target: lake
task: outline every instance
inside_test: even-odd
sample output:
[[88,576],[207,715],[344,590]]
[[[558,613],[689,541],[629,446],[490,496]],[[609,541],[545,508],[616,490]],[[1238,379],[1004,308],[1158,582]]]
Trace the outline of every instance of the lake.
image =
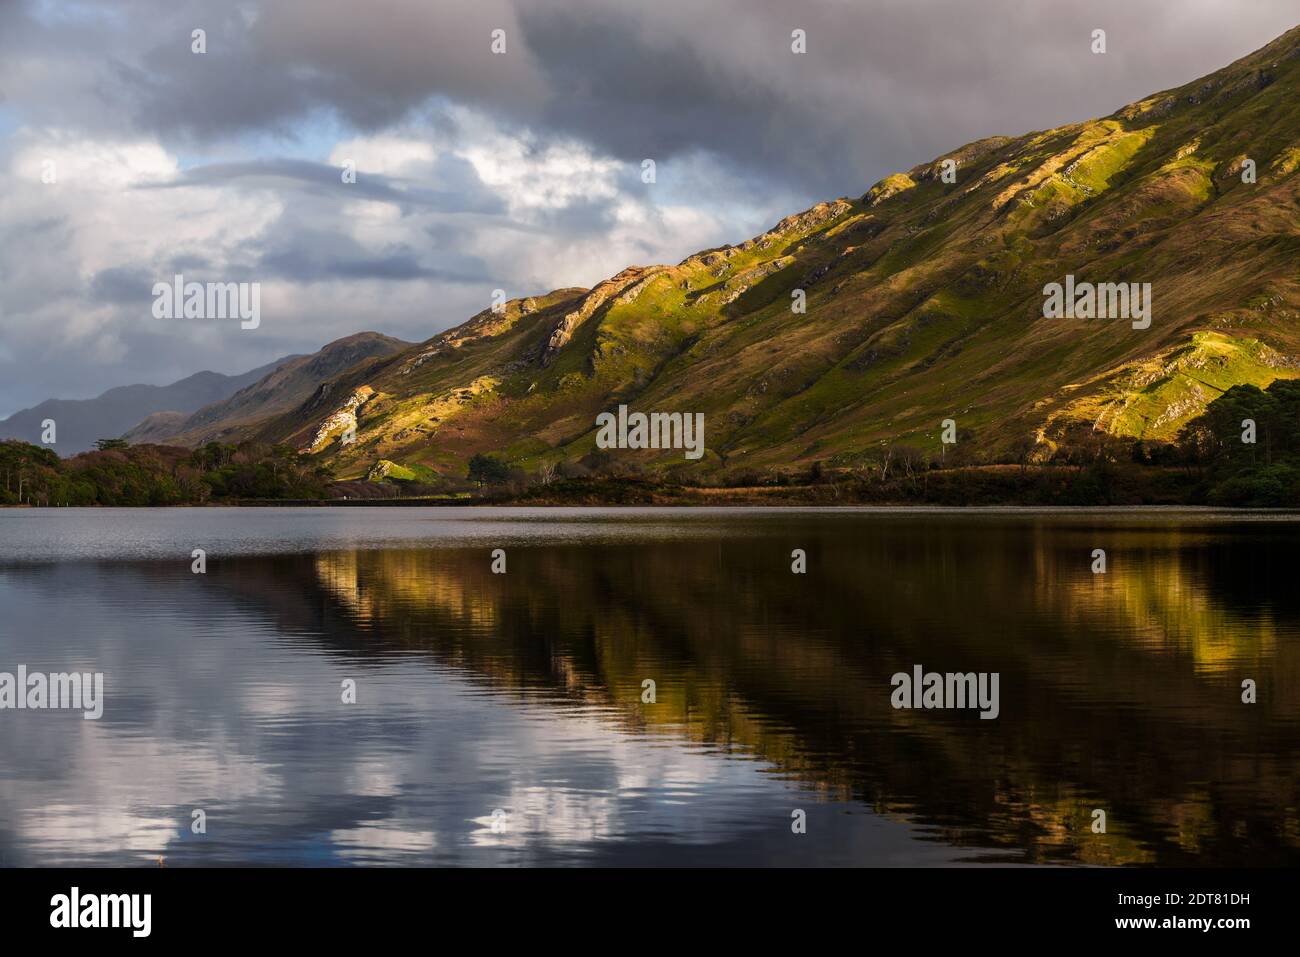
[[[512,865],[1297,865],[1300,857],[1300,592],[1294,574],[1300,515],[1187,511],[349,508],[0,511],[0,673],[103,673],[102,717],[56,708],[0,709],[0,865]],[[895,707],[894,675],[921,672],[997,675],[997,717],[973,708]],[[205,550],[206,572],[194,572],[194,549]]]

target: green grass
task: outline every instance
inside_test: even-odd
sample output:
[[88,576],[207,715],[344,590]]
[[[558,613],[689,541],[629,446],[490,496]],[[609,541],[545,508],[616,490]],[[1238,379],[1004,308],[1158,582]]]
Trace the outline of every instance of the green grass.
[[[1290,376],[1300,349],[1300,273],[1296,272],[1295,191],[1283,181],[1300,167],[1300,123],[1290,105],[1300,93],[1300,59],[1278,48],[1111,117],[964,147],[942,155],[960,159],[956,184],[934,177],[935,162],[884,178],[857,201],[822,204],[791,220],[787,231],[663,267],[630,304],[612,296],[585,319],[544,367],[536,356],[558,321],[582,305],[583,292],[566,289],[535,298],[540,310],[525,317],[517,299],[499,324],[482,314],[455,335],[467,340],[405,377],[389,372],[371,385],[386,396],[382,414],[361,417],[366,456],[460,476],[473,451],[493,451],[529,468],[590,452],[595,413],[623,401],[638,408],[705,412],[709,447],[770,468],[804,457],[846,458],[884,442],[929,442],[941,419],[954,416],[990,457],[1052,423],[1105,421],[1118,435],[1167,438],[1207,399],[1232,385]],[[1123,322],[1043,321],[1041,287],[1070,271],[1092,281],[1154,281],[1157,314],[1151,329],[1140,333]],[[1259,185],[1214,179],[1228,161],[1257,153]],[[439,404],[440,398],[488,377],[495,384],[469,403]],[[789,292],[812,274],[806,315],[791,314]],[[681,467],[679,454],[638,456],[638,463],[665,470]],[[436,407],[442,420],[421,433],[412,427]],[[1276,74],[1271,87],[1253,83],[1262,67]],[[367,464],[330,453],[322,457],[364,470]],[[712,456],[692,469],[723,468]]]

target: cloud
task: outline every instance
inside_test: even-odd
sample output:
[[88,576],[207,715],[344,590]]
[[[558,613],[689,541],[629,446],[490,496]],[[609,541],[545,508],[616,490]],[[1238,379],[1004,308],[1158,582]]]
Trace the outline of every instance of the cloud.
[[[565,285],[589,285],[635,261],[667,261],[734,236],[735,224],[756,231],[789,203],[775,195],[738,218],[694,210],[671,195],[640,188],[630,196],[626,166],[568,137],[547,138],[459,107],[410,125],[328,143],[321,161],[255,155],[184,164],[181,156],[146,138],[122,140],[26,126],[0,142],[0,170],[22,187],[0,195],[0,217],[13,228],[0,232],[0,278],[4,279],[5,354],[0,356],[0,413],[6,414],[53,396],[83,399],[125,382],[167,383],[204,368],[237,374],[284,354],[312,352],[328,341],[368,328],[419,342],[483,309],[498,287],[517,297]],[[179,273],[190,280],[261,283],[262,323],[255,334],[232,324],[156,320],[151,311],[153,284]],[[730,175],[706,164],[690,167],[692,177]],[[340,169],[349,158],[356,164],[356,182],[344,182]],[[53,184],[40,181],[46,160],[58,171]]]
[[[699,249],[742,240],[823,198],[858,194],[880,177],[982,136],[1046,127],[1109,112],[1137,97],[1190,80],[1256,48],[1294,24],[1290,0],[1257,0],[1246,14],[1230,16],[1210,0],[1102,0],[1082,7],[1017,0],[786,4],[771,0],[589,0],[442,2],[423,0],[245,0],[237,5],[198,0],[0,3],[0,224],[0,416],[52,396],[85,397],[126,381],[168,382],[206,367],[232,374],[366,328],[421,341],[487,306],[496,287],[514,296],[594,283],[632,263],[675,262]],[[178,272],[206,280],[262,282],[264,322],[255,335],[220,325],[153,321],[140,287]],[[1093,28],[1107,29],[1110,53],[1097,57],[1087,49]],[[808,53],[791,53],[790,32],[807,31]],[[506,31],[507,54],[489,50],[493,29]],[[206,30],[207,53],[190,52],[194,29]],[[639,179],[646,157],[657,163],[657,183]],[[53,185],[40,181],[47,160],[58,172]],[[356,164],[356,183],[341,181],[346,164]]]
[[[340,202],[361,199],[392,203],[404,209],[424,208],[447,212],[499,213],[504,209],[501,199],[477,179],[468,164],[454,157],[432,157],[423,172],[443,187],[427,188],[398,178],[371,172],[349,154],[337,166],[297,159],[275,158],[197,166],[183,171],[169,181],[147,184],[141,188],[166,188],[235,185],[248,189],[295,189],[325,200]],[[342,192],[344,163],[352,161],[356,181],[345,183],[351,188]]]
[[[81,16],[52,19],[20,4],[1,14],[0,87],[58,123],[106,126],[211,143],[259,130],[292,136],[300,125],[326,112],[350,128],[371,133],[408,121],[434,99],[465,106],[503,121],[573,138],[622,163],[712,150],[730,164],[824,196],[860,192],[875,179],[990,133],[1016,133],[1110,112],[1135,97],[1183,82],[1247,53],[1296,23],[1290,0],[1259,0],[1243,15],[1225,15],[1221,4],[1200,0],[1143,3],[1105,0],[1082,6],[1034,4],[1019,0],[847,3],[825,0],[793,6],[773,0],[658,1],[556,0],[543,5],[507,0],[481,0],[473,5],[447,0],[281,0],[228,5],[192,0],[145,0],[126,8],[96,0],[78,5]],[[1110,52],[1102,58],[1089,52],[1090,34],[1097,26],[1108,30]],[[196,26],[207,30],[207,54],[192,54],[189,35]],[[493,56],[488,45],[494,28],[506,31],[507,53]],[[807,53],[790,52],[792,29],[807,31]]]

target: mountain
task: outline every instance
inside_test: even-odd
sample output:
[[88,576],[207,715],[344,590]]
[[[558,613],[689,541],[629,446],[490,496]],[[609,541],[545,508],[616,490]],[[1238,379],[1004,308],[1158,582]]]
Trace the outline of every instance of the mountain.
[[52,399],[15,413],[0,423],[0,438],[15,438],[41,445],[42,421],[52,419],[56,424],[56,442],[52,448],[65,456],[91,449],[98,439],[118,437],[146,416],[185,415],[205,405],[222,400],[248,385],[261,379],[280,364],[297,358],[290,356],[240,375],[230,376],[208,371],[199,372],[166,386],[132,385],[113,388],[93,399],[81,400]]
[[322,388],[323,384],[345,370],[359,370],[372,360],[386,358],[409,348],[411,343],[372,332],[362,332],[331,342],[314,354],[289,358],[264,374],[241,383],[241,387],[184,416],[169,412],[156,413],[139,422],[124,435],[128,442],[166,444],[196,447],[210,441],[235,441],[252,436],[264,421],[293,410]]
[[[850,467],[908,447],[926,457],[961,456],[972,462],[1038,458],[1100,437],[1165,441],[1230,385],[1300,376],[1300,27],[1253,54],[1183,87],[1147,96],[1107,117],[1014,137],[992,136],[880,181],[861,196],[821,203],[742,244],[703,251],[673,266],[633,266],[589,289],[568,289],[513,301],[389,358],[345,371],[294,409],[267,421],[259,434],[315,452],[342,477],[362,477],[379,462],[461,476],[472,453],[493,452],[523,468],[581,458],[595,449],[596,415],[625,403],[634,411],[704,413],[706,453],[694,462],[675,449],[618,453],[655,472],[695,477],[724,470],[784,471],[818,462]],[[1151,321],[1044,317],[1050,284],[1150,283]],[[951,450],[939,444],[942,420],[955,420],[958,442]],[[807,312],[792,310],[801,289]],[[353,424],[357,442],[340,441]]]

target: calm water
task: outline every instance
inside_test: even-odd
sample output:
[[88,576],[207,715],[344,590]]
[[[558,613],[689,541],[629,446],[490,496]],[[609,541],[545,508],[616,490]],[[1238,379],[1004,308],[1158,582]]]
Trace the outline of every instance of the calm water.
[[[77,711],[0,710],[0,864],[359,864],[842,864],[875,866],[965,863],[1300,864],[1300,597],[1295,573],[1300,517],[1202,513],[330,508],[294,510],[0,510],[0,671],[103,671],[104,717],[86,722]],[[1000,713],[892,709],[890,676],[919,664],[927,670],[1000,673]],[[191,549],[208,551],[207,575],[191,573]],[[791,574],[793,548],[807,551],[808,574]],[[1108,573],[1091,574],[1093,548],[1107,550]],[[1241,703],[1242,679],[1257,681],[1258,704]],[[506,549],[507,574],[492,574],[490,551]],[[1107,811],[1107,834],[1091,833],[1092,809]],[[206,812],[207,834],[191,833],[193,809]],[[807,834],[791,833],[793,810],[806,812]],[[656,702],[642,703],[644,680],[656,682]],[[346,679],[356,682],[356,703],[341,701]]]

